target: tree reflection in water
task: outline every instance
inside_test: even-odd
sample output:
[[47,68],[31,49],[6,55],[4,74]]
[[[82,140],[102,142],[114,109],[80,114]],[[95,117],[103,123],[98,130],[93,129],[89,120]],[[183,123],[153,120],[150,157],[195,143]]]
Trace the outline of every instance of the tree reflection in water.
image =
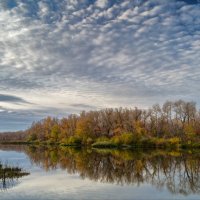
[[121,184],[121,185],[128,184],[134,184],[139,185],[143,183],[150,183],[158,188],[167,187],[170,192],[175,194],[180,193],[186,195],[193,193],[200,193],[200,155],[194,154],[175,152],[154,151],[148,152],[136,151],[100,150],[96,150],[65,148],[35,148],[34,147],[27,149],[27,153],[33,162],[41,166],[46,170],[55,169],[59,167],[63,169],[67,169],[68,173],[79,173],[82,178],[88,178],[92,180],[97,181]]
[[[88,178],[91,180],[124,185],[128,185],[133,184],[138,186],[144,183],[148,183],[155,186],[159,189],[166,187],[171,193],[189,195],[189,194],[200,193],[200,154],[187,152],[167,152],[159,150],[155,151],[146,151],[110,150],[103,150],[81,149],[69,148],[65,147],[61,148],[57,147],[30,147],[26,146],[18,150],[23,151],[29,156],[31,161],[46,170],[53,170],[57,168],[62,168],[71,174],[75,173],[79,173],[82,178]],[[17,145],[15,151],[18,148]]]
[[4,165],[0,163],[0,190],[5,190],[15,186],[16,185],[17,185],[19,178],[23,178],[21,177],[26,176],[30,174],[26,172],[21,169],[22,168],[17,167],[13,167],[6,165]]

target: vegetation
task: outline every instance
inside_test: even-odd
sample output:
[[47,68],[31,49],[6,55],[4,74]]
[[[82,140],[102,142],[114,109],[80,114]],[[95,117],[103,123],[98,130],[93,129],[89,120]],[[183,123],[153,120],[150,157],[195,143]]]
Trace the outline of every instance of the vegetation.
[[200,111],[198,111],[194,102],[188,102],[181,100],[179,100],[174,102],[168,101],[161,106],[157,104],[153,105],[150,109],[140,109],[136,107],[134,109],[122,108],[111,108],[98,111],[81,112],[80,115],[71,115],[65,118],[59,119],[48,117],[38,122],[34,122],[30,128],[25,131],[14,133],[8,133],[0,134],[0,139],[1,143],[22,142],[40,144],[54,144],[79,146],[83,145],[97,147],[112,147],[122,148],[126,147],[161,148],[200,148]]
[[21,168],[17,167],[13,167],[6,165],[4,165],[0,163],[0,189],[6,189],[10,187],[11,187],[16,184],[15,180],[19,180],[18,179],[23,177],[29,175],[29,173],[22,170]]

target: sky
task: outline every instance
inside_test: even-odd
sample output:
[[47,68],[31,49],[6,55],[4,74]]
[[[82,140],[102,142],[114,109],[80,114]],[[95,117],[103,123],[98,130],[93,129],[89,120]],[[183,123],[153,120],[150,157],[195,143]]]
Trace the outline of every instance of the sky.
[[176,100],[181,99],[195,102],[200,105],[200,97],[200,0],[194,0],[0,0],[0,131],[12,131],[26,129],[33,122],[48,116],[62,117],[74,113],[78,113],[83,110],[94,110],[109,107],[137,107],[147,108],[156,103],[162,103],[167,100]]

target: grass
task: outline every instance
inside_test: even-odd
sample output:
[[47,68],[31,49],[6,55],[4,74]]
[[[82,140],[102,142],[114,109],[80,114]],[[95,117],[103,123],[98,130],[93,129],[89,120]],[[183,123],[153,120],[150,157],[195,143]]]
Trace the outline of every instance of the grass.
[[96,142],[92,144],[92,147],[95,148],[115,148],[120,147],[118,145],[110,141],[98,141],[100,142]]
[[184,142],[180,140],[181,139],[177,137],[169,138],[158,138],[154,137],[148,138],[141,138],[136,140],[133,136],[128,133],[119,136],[115,136],[111,138],[105,137],[100,137],[96,139],[88,138],[81,140],[81,138],[74,136],[72,136],[63,140],[59,142],[50,141],[17,141],[1,142],[1,144],[9,144],[34,145],[55,146],[65,146],[80,147],[85,146],[95,148],[104,148],[135,149],[168,149],[200,149],[200,142],[196,141],[189,141],[189,140]]

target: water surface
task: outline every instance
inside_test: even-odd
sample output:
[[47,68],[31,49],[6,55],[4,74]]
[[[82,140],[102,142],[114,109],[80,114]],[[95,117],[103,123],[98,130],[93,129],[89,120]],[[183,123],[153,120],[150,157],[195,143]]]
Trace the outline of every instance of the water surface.
[[[200,199],[200,154],[197,152],[154,151],[100,150],[50,147],[10,146],[0,146],[0,157],[1,163],[5,163],[10,166],[17,167],[27,173],[26,176],[14,177],[6,182],[1,180],[0,185],[0,199],[25,200],[45,199],[49,200],[58,199],[69,200],[74,199],[93,200],[97,199],[102,200],[106,199],[110,200],[119,199],[129,200],[131,199],[135,200],[158,199],[164,200],[171,199],[188,199],[195,200]],[[4,187],[1,186],[4,182]]]

